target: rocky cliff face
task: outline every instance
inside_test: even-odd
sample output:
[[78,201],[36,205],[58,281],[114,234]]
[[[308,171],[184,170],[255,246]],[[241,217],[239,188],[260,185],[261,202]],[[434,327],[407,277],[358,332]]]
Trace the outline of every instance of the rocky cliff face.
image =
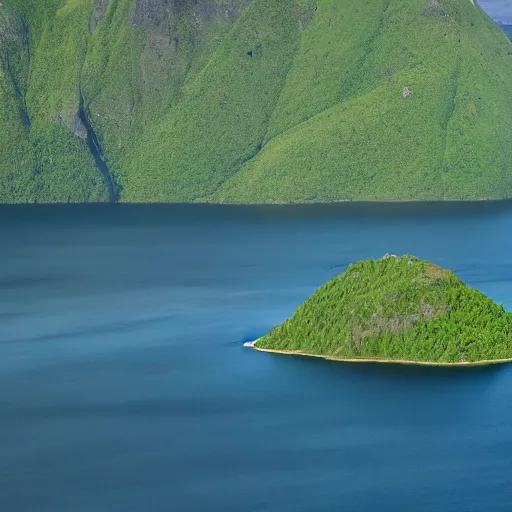
[[[509,43],[479,7],[465,0],[363,0],[355,6],[352,1],[304,0],[38,0],[28,5],[25,0],[9,0],[0,7],[0,101],[0,201],[92,201],[109,199],[114,181],[119,188],[121,200],[144,201],[294,202],[339,200],[482,199],[512,196],[512,177],[508,167],[512,157],[512,63]],[[98,155],[91,154],[91,136],[102,149],[101,160],[110,174],[97,168]]]
[[[220,2],[216,0],[136,0],[132,11],[131,20],[134,25],[139,26],[148,27],[161,30],[171,35],[168,30],[172,25],[172,20],[179,20],[182,16],[192,18],[193,22],[199,25],[203,22],[210,22],[216,20],[233,22],[237,20],[241,13],[250,2],[251,0],[228,1]],[[105,5],[108,0],[98,0],[98,3]]]
[[89,29],[92,36],[96,30],[98,25],[104,16],[107,10],[110,0],[95,0],[89,22]]

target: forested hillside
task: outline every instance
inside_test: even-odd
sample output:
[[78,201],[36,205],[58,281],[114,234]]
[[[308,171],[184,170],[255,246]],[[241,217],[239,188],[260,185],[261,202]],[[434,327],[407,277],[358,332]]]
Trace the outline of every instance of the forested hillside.
[[512,196],[512,44],[478,5],[465,0],[200,0],[2,0],[0,8],[0,202],[95,201],[197,201],[266,203],[353,200],[497,199]]
[[450,271],[426,261],[407,255],[400,257],[387,255],[379,260],[364,260],[351,265],[346,271],[324,285],[296,310],[293,316],[253,344],[256,348],[287,353],[331,357],[335,359],[351,359],[463,364],[495,360],[512,362],[512,314],[479,291],[469,287]]

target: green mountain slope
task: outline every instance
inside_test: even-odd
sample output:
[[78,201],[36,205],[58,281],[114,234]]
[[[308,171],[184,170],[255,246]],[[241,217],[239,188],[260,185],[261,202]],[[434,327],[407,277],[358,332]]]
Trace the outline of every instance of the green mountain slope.
[[0,33],[1,53],[0,88],[1,92],[0,131],[0,201],[7,202],[36,201],[77,201],[102,200],[107,198],[105,187],[83,138],[76,116],[78,108],[78,81],[84,49],[80,47],[85,40],[75,24],[69,24],[47,5],[40,2],[28,5],[23,1],[17,5],[9,4],[0,9]]
[[6,0],[0,8],[0,201],[87,201],[116,199],[134,201],[293,202],[351,200],[482,199],[512,197],[512,46],[497,26],[470,0],[323,0],[33,0]]
[[345,359],[354,359],[443,363],[471,363],[512,358],[512,313],[506,313],[503,308],[477,290],[469,288],[453,273],[431,263],[407,255],[402,257],[387,256],[378,261],[368,260],[351,265],[344,273],[325,284],[297,310],[293,316],[254,344],[259,349]]

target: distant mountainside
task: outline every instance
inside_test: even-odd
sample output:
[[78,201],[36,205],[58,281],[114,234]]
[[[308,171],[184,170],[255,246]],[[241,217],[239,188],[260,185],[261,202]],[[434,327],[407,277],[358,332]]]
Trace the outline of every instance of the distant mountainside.
[[0,0],[0,202],[93,201],[197,201],[257,203],[362,200],[498,199],[512,196],[512,46],[494,22],[472,0],[202,0]]

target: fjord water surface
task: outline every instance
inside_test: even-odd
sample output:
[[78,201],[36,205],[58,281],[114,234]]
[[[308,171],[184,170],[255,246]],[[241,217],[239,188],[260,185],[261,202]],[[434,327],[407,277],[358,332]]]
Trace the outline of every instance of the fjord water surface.
[[253,511],[287,512],[358,511],[509,512],[512,508],[512,366],[466,369],[358,366],[257,353],[241,347],[243,341],[261,335],[286,318],[319,286],[357,259],[409,252],[451,269],[512,311],[512,203],[441,205],[353,205],[274,207],[88,205],[84,206],[0,206],[0,510],[8,512]]

